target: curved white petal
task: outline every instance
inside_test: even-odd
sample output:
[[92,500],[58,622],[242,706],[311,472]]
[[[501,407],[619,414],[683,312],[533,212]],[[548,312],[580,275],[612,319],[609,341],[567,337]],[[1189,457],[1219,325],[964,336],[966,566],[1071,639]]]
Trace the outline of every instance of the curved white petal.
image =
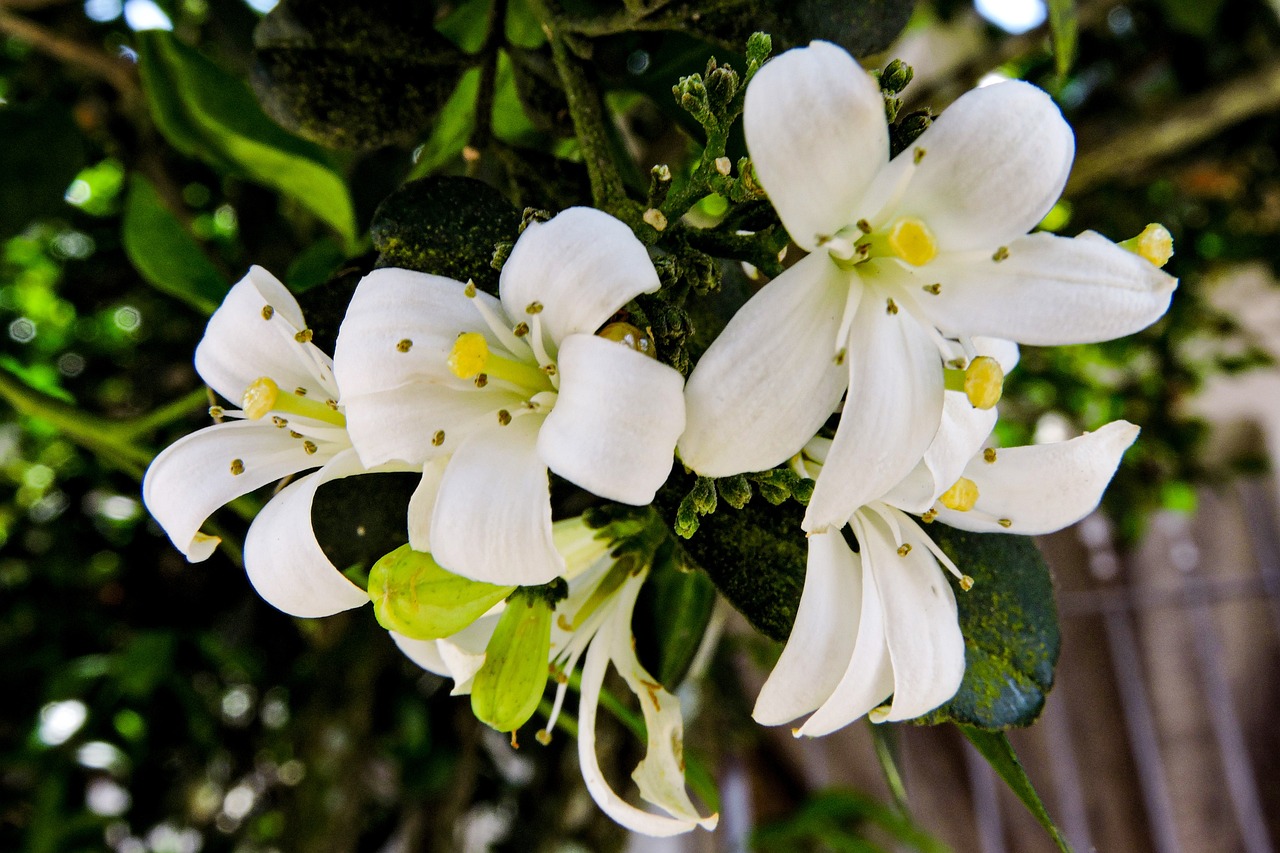
[[427,462],[423,468],[423,475],[410,500],[407,511],[409,544],[413,550],[431,553],[430,527],[440,487],[448,462],[448,457],[437,457]]
[[443,659],[437,646],[438,640],[420,640],[407,637],[393,631],[389,631],[391,638],[402,653],[421,668],[438,675],[446,677],[450,676],[450,671]]
[[940,294],[919,300],[920,307],[945,334],[956,335],[988,335],[1034,345],[1056,345],[1101,342],[1131,334],[1158,320],[1167,309],[1178,281],[1137,255],[1090,231],[1072,239],[1039,232],[1008,243],[1008,257],[998,262],[985,258],[963,262],[938,260],[932,273],[942,284]]
[[687,427],[678,444],[682,462],[703,476],[717,477],[769,469],[791,458],[816,432],[836,408],[847,382],[846,370],[835,362],[836,339],[850,287],[862,288],[855,275],[841,271],[823,252],[807,256],[763,288],[742,307],[698,362],[685,388]]
[[883,305],[864,298],[850,332],[849,391],[837,430],[802,523],[807,532],[842,527],[860,506],[880,498],[903,479],[924,456],[939,428],[945,391],[940,353],[925,329],[908,312],[888,313]]
[[538,585],[549,582],[564,571],[564,561],[553,544],[548,472],[536,451],[537,435],[544,419],[536,414],[515,418],[508,426],[488,426],[469,435],[452,455],[441,483],[431,524],[433,555],[442,568],[471,579],[495,584]]
[[862,604],[862,572],[858,556],[851,551],[840,532],[828,532],[809,536],[807,565],[803,592],[791,634],[781,655],[757,697],[752,715],[756,722],[766,725],[780,725],[818,708],[827,700],[840,682],[852,657],[859,627]]
[[297,617],[317,617],[330,615],[368,603],[368,593],[347,579],[327,558],[316,539],[312,524],[311,510],[316,489],[325,482],[366,472],[354,452],[347,450],[339,454],[318,471],[294,482],[272,498],[254,520],[245,539],[244,561],[249,580],[262,598],[281,611]]
[[[924,543],[917,541],[906,556],[899,555],[886,527],[878,519],[866,525],[872,557],[870,571],[874,573],[883,608],[885,637],[893,670],[893,700],[888,710],[871,712],[872,722],[913,719],[937,707],[952,697],[959,688],[965,669],[964,640],[958,623],[958,610],[953,591],[936,559]],[[915,533],[904,530],[909,545]]]
[[1006,376],[1015,369],[1020,360],[1020,350],[1018,345],[1015,341],[992,337],[976,336],[971,340],[978,354],[994,358],[1000,366]]
[[656,291],[661,283],[646,249],[624,223],[601,211],[584,207],[569,208],[545,223],[531,222],[517,241],[502,269],[499,288],[505,311],[515,322],[530,321],[526,309],[535,302],[543,306],[539,316],[545,337],[552,345],[575,333],[592,334],[616,312],[637,295]]
[[[234,499],[291,474],[323,465],[334,453],[333,445],[321,445],[315,454],[306,454],[301,440],[293,439],[287,430],[277,429],[269,422],[235,421],[207,427],[184,437],[161,452],[147,469],[143,484],[143,499],[148,510],[159,522],[176,546],[194,563],[209,557],[216,542],[198,532],[201,525],[215,510]],[[232,473],[238,467],[242,473]]]
[[459,334],[480,331],[493,341],[491,332],[475,302],[480,303],[504,320],[498,300],[480,291],[469,299],[464,293],[465,285],[449,278],[395,268],[373,270],[362,279],[348,307],[335,346],[334,372],[344,400],[421,383],[464,389],[472,387],[472,380],[461,380],[448,369],[447,360]]
[[[682,728],[678,700],[664,690],[640,667],[631,648],[630,615],[644,575],[631,577],[618,592],[601,629],[590,645],[582,671],[578,747],[580,766],[587,789],[599,807],[614,820],[629,830],[650,836],[665,837],[687,832],[700,825],[713,830],[719,816],[700,817],[684,791],[681,750]],[[672,817],[646,812],[627,803],[609,785],[600,769],[595,744],[595,728],[600,692],[611,659],[640,699],[649,737],[647,755],[633,774],[645,799],[669,811]]]
[[574,334],[563,340],[557,363],[561,382],[556,404],[547,417],[538,437],[538,452],[544,463],[555,473],[600,497],[635,505],[649,504],[671,471],[676,441],[685,429],[684,381],[678,371],[622,344],[592,335]]
[[195,354],[196,370],[205,382],[224,398],[238,406],[246,389],[260,377],[269,376],[283,389],[306,388],[311,395],[323,399],[336,397],[330,359],[311,343],[298,341],[295,336],[306,327],[301,311],[295,299],[278,280],[263,268],[255,266],[228,293],[222,304],[212,316]]
[[876,81],[842,48],[826,42],[812,42],[808,47],[790,50],[770,61],[756,74],[747,89],[743,120],[747,145],[755,171],[792,239],[808,252],[816,249],[819,235],[829,235],[877,212],[862,208],[864,193],[879,169],[888,162],[889,144],[883,97]]
[[495,387],[458,389],[426,381],[422,381],[376,392],[351,394],[343,397],[347,433],[365,465],[371,467],[396,460],[419,465],[429,459],[451,453],[473,429],[495,423],[498,409],[517,410],[524,400],[518,395]]
[[[979,498],[972,512],[958,512],[939,506],[938,520],[958,529],[987,532],[1004,532],[1031,535],[1053,532],[1074,523],[1096,508],[1124,453],[1138,437],[1139,427],[1124,421],[1115,421],[1095,431],[1064,442],[998,450],[992,464],[979,455],[971,461],[963,473],[978,486]],[[1008,526],[1000,524],[1000,520],[1010,521]]]
[[1010,81],[969,91],[945,110],[914,144],[895,159],[894,169],[905,168],[897,161],[910,161],[920,149],[927,152],[917,167],[895,215],[920,217],[932,231],[941,251],[992,250],[1034,229],[1062,194],[1074,155],[1074,137],[1058,108],[1044,91],[1022,81]]
[[842,728],[879,706],[892,692],[894,675],[885,637],[885,626],[881,600],[874,573],[870,571],[865,534],[858,533],[862,553],[854,557],[858,561],[856,581],[860,587],[860,612],[853,652],[834,690],[818,710],[795,732],[796,736],[821,736]]
[[499,604],[487,614],[452,636],[436,641],[438,650],[450,676],[455,683],[450,695],[464,695],[470,693],[475,675],[483,665],[488,644],[497,626],[504,604]]
[[941,425],[924,457],[908,476],[885,495],[882,501],[905,511],[918,514],[931,508],[940,495],[952,486],[960,477],[975,454],[979,452],[994,428],[997,420],[997,409],[976,409],[962,392],[947,392],[944,397]]

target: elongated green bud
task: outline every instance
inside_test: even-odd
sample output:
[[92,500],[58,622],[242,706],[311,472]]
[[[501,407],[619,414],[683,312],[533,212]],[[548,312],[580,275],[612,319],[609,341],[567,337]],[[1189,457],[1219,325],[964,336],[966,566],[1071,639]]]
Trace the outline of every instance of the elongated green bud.
[[515,586],[498,586],[470,580],[450,573],[437,564],[431,554],[413,550],[406,544],[384,556],[373,565],[368,582],[368,590],[377,620],[384,628],[414,639],[433,640],[450,636],[469,626],[512,592]]
[[474,677],[471,695],[473,713],[480,721],[501,732],[513,732],[530,719],[543,696],[549,671],[550,637],[554,605],[534,588],[519,590],[510,598],[486,649],[485,662]]

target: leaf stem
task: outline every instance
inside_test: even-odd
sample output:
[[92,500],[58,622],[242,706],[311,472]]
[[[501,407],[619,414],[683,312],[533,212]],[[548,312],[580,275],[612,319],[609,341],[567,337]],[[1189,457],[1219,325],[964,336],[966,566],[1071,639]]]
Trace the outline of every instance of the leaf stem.
[[904,816],[910,814],[906,789],[897,762],[898,745],[895,730],[883,725],[872,724],[868,720],[876,755],[895,805]]
[[120,422],[119,426],[122,436],[132,440],[144,437],[162,428],[184,419],[193,413],[213,404],[207,387],[201,386],[181,397],[164,405],[152,412],[124,422]]

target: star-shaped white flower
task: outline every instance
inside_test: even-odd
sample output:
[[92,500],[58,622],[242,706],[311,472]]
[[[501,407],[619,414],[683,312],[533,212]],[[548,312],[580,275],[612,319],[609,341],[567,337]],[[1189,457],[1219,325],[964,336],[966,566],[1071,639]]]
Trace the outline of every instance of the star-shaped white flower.
[[[768,469],[785,461],[809,440],[848,394],[823,477],[818,480],[803,526],[811,533],[842,526],[857,508],[880,497],[915,467],[937,431],[943,408],[944,366],[970,367],[976,354],[973,336],[992,336],[1040,346],[1114,339],[1147,326],[1164,313],[1177,282],[1146,259],[1088,231],[1075,239],[1029,233],[1052,207],[1065,183],[1075,151],[1072,132],[1047,94],[1023,82],[1006,82],[969,92],[947,109],[912,146],[891,161],[883,99],[877,83],[841,48],[819,41],[781,55],[756,74],[747,91],[744,118],[746,139],[756,173],[795,242],[811,253],[764,288],[742,308],[698,363],[687,385],[688,428],[678,444],[681,459],[700,474],[714,477]],[[998,395],[1000,377],[979,362],[974,379],[987,390],[985,406]]]
[[[948,393],[948,419],[926,458],[896,490],[858,509],[848,522],[860,550],[855,554],[838,529],[810,535],[805,585],[793,629],[784,651],[757,699],[753,715],[758,722],[775,726],[813,712],[795,735],[817,736],[830,733],[868,714],[874,723],[919,717],[950,699],[960,686],[965,669],[964,640],[960,632],[956,599],[943,571],[956,575],[963,590],[973,584],[906,512],[924,512],[925,518],[967,530],[1034,535],[1055,531],[1074,523],[1096,507],[1122,456],[1138,435],[1138,427],[1119,420],[1073,440],[1053,444],[974,452],[987,437],[962,394]],[[832,444],[819,438],[806,447],[801,473],[813,475]]]
[[396,269],[374,270],[358,287],[339,334],[335,362],[353,444],[367,467],[398,460],[425,468],[423,484],[410,507],[410,534],[414,548],[431,551],[440,565],[467,578],[499,584],[543,585],[562,573],[565,564],[553,545],[548,470],[601,497],[635,506],[649,503],[670,472],[676,440],[685,427],[681,374],[627,343],[639,330],[601,327],[636,295],[657,290],[660,281],[644,247],[623,223],[597,210],[572,207],[546,222],[529,224],[502,269],[499,300],[452,279]]
[[198,529],[219,506],[272,482],[315,468],[320,469],[296,480],[274,496],[253,521],[245,542],[244,563],[250,580],[265,600],[295,616],[324,616],[367,603],[366,593],[344,577],[324,556],[311,525],[311,504],[317,488],[324,482],[365,472],[349,442],[329,357],[311,343],[311,333],[292,294],[266,270],[255,266],[234,286],[210,320],[195,355],[196,371],[215,392],[244,409],[216,407],[211,413],[233,420],[201,429],[163,450],[149,467],[143,482],[143,502],[190,562],[206,560],[220,541]]

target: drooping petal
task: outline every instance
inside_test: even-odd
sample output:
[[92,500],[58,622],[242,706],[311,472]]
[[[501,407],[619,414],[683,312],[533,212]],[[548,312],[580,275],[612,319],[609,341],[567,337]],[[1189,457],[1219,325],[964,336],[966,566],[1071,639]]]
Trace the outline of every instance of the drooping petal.
[[[619,664],[619,671],[629,682],[643,672],[637,661],[632,667],[630,616],[638,589],[643,580],[642,575],[630,578],[608,606],[610,613],[588,650],[581,678],[578,748],[580,766],[587,789],[601,810],[626,829],[650,836],[665,837],[687,832],[700,824],[709,829],[716,825],[717,815],[701,819],[684,791],[678,744],[682,735],[678,701],[658,686],[651,696],[647,685],[639,684],[649,739],[649,750],[634,775],[646,799],[670,811],[673,817],[646,812],[627,803],[610,786],[600,769],[595,742],[595,728],[600,694],[612,654],[630,652],[626,667]],[[664,705],[668,710],[664,713],[651,706]],[[657,685],[646,673],[645,680]]]
[[547,583],[564,572],[564,562],[553,544],[548,470],[536,452],[537,435],[544,419],[538,415],[525,415],[504,426],[493,425],[473,432],[462,442],[450,460],[439,489],[431,527],[433,554],[440,566],[462,576],[489,583],[531,586]]
[[939,496],[955,483],[993,430],[997,420],[997,409],[976,409],[962,392],[946,392],[944,400],[941,424],[925,456],[909,475],[882,498],[884,502],[908,512],[921,513],[933,506]]
[[862,604],[862,572],[858,556],[853,553],[838,531],[809,536],[807,565],[803,592],[791,634],[781,655],[757,697],[752,716],[762,725],[780,725],[815,710],[827,700],[840,682],[850,662],[858,634]]
[[249,580],[262,598],[285,613],[300,617],[327,616],[368,603],[369,599],[365,591],[348,580],[326,557],[317,540],[312,525],[311,509],[316,490],[325,482],[366,472],[353,450],[346,450],[336,456],[320,470],[291,484],[272,498],[254,520],[245,539],[244,561]]
[[263,268],[255,266],[231,290],[211,318],[195,354],[195,368],[204,381],[226,400],[239,405],[246,389],[260,377],[269,376],[283,389],[306,388],[310,395],[323,399],[336,397],[330,359],[312,344],[295,337],[306,327],[301,311],[295,299],[278,280]]
[[[856,581],[860,588],[860,611],[854,648],[838,683],[828,698],[806,722],[794,733],[798,736],[820,736],[837,730],[853,722],[881,704],[892,692],[894,675],[885,637],[885,626],[880,593],[875,578],[868,565],[867,544],[864,534],[859,533],[861,553],[853,556],[858,563]],[[842,537],[838,532],[826,535]]]
[[144,503],[178,548],[194,563],[208,558],[216,545],[216,540],[198,533],[200,526],[215,510],[234,499],[291,474],[323,465],[334,453],[333,445],[319,445],[316,454],[306,454],[302,441],[292,438],[287,430],[274,428],[269,422],[235,421],[204,428],[179,440],[160,453],[148,468],[143,485]]
[[456,696],[470,693],[475,675],[483,665],[488,644],[496,628],[505,604],[500,604],[487,614],[453,636],[437,641],[438,649],[450,676],[456,681],[450,695]]
[[421,383],[463,389],[472,388],[472,381],[457,378],[449,369],[446,361],[459,335],[466,332],[492,333],[475,303],[479,303],[506,320],[496,299],[480,291],[469,299],[464,292],[464,284],[444,277],[395,268],[374,270],[362,279],[345,313],[335,348],[335,375],[345,403],[351,398]]
[[[872,557],[869,570],[874,573],[883,611],[885,636],[893,671],[893,700],[887,711],[873,711],[870,715],[873,722],[909,720],[928,712],[950,699],[959,688],[965,669],[964,639],[960,630],[955,596],[937,561],[923,542],[916,542],[905,556],[901,556],[883,523],[877,519],[866,525]],[[909,545],[913,534],[904,529]]]
[[1076,522],[1096,508],[1124,453],[1138,437],[1139,427],[1124,421],[1115,421],[1095,431],[1064,442],[997,450],[992,463],[980,455],[971,461],[963,473],[978,486],[979,498],[972,512],[960,512],[939,507],[938,520],[958,529],[985,532],[1004,532],[1031,535],[1053,532]]
[[823,252],[806,257],[763,288],[742,307],[702,357],[685,386],[687,427],[678,444],[682,462],[704,476],[717,477],[769,469],[789,459],[810,439],[835,409],[847,384],[846,370],[835,362],[836,339],[850,286],[862,288],[856,278],[836,267]]
[[555,473],[600,497],[635,505],[648,504],[670,473],[676,442],[686,426],[682,376],[674,369],[621,344],[592,335],[574,334],[563,340],[558,359],[561,386],[555,406],[547,417],[538,437],[538,451],[544,463]]
[[940,258],[932,267],[942,286],[939,294],[919,301],[920,306],[943,332],[950,335],[988,335],[1034,345],[1059,345],[1105,341],[1131,334],[1158,320],[1167,309],[1178,281],[1137,255],[1090,231],[1072,239],[1041,232],[1008,243],[1008,257],[998,262],[988,258],[960,262]]
[[417,665],[434,674],[446,677],[450,676],[450,670],[440,653],[437,640],[419,640],[406,637],[393,631],[389,631],[391,638],[402,653]]
[[521,396],[493,387],[460,389],[422,381],[371,393],[355,393],[344,397],[347,433],[366,466],[376,466],[395,460],[418,464],[435,457],[451,453],[473,428],[490,423],[499,409],[516,410],[522,403]]
[[969,91],[947,108],[914,144],[895,159],[894,169],[911,168],[897,161],[911,161],[921,149],[925,152],[895,213],[899,216],[915,216],[924,221],[933,233],[941,251],[994,250],[1035,228],[1062,193],[1074,155],[1074,137],[1058,108],[1044,91],[1022,81],[1010,81]]
[[939,352],[926,330],[906,311],[890,313],[880,304],[861,304],[850,334],[849,366],[849,391],[837,430],[802,524],[808,533],[843,526],[857,508],[881,497],[910,473],[928,449],[941,423],[944,393],[943,369]]
[[542,306],[539,317],[547,342],[554,344],[575,333],[592,334],[637,294],[655,292],[661,284],[645,247],[624,223],[601,211],[581,206],[565,210],[546,223],[530,223],[516,243],[501,272],[500,295],[507,314],[516,322],[529,320],[528,307],[536,302]]
[[879,169],[887,164],[889,148],[883,98],[878,84],[841,47],[825,42],[812,42],[808,47],[787,51],[763,66],[747,88],[744,112],[744,129],[753,167],[792,239],[808,252],[818,246],[818,235],[829,235],[876,212],[862,208],[863,195]]
[[423,476],[410,499],[407,512],[409,545],[416,551],[431,553],[430,527],[440,487],[448,462],[448,457],[438,457],[428,461],[423,468]]

